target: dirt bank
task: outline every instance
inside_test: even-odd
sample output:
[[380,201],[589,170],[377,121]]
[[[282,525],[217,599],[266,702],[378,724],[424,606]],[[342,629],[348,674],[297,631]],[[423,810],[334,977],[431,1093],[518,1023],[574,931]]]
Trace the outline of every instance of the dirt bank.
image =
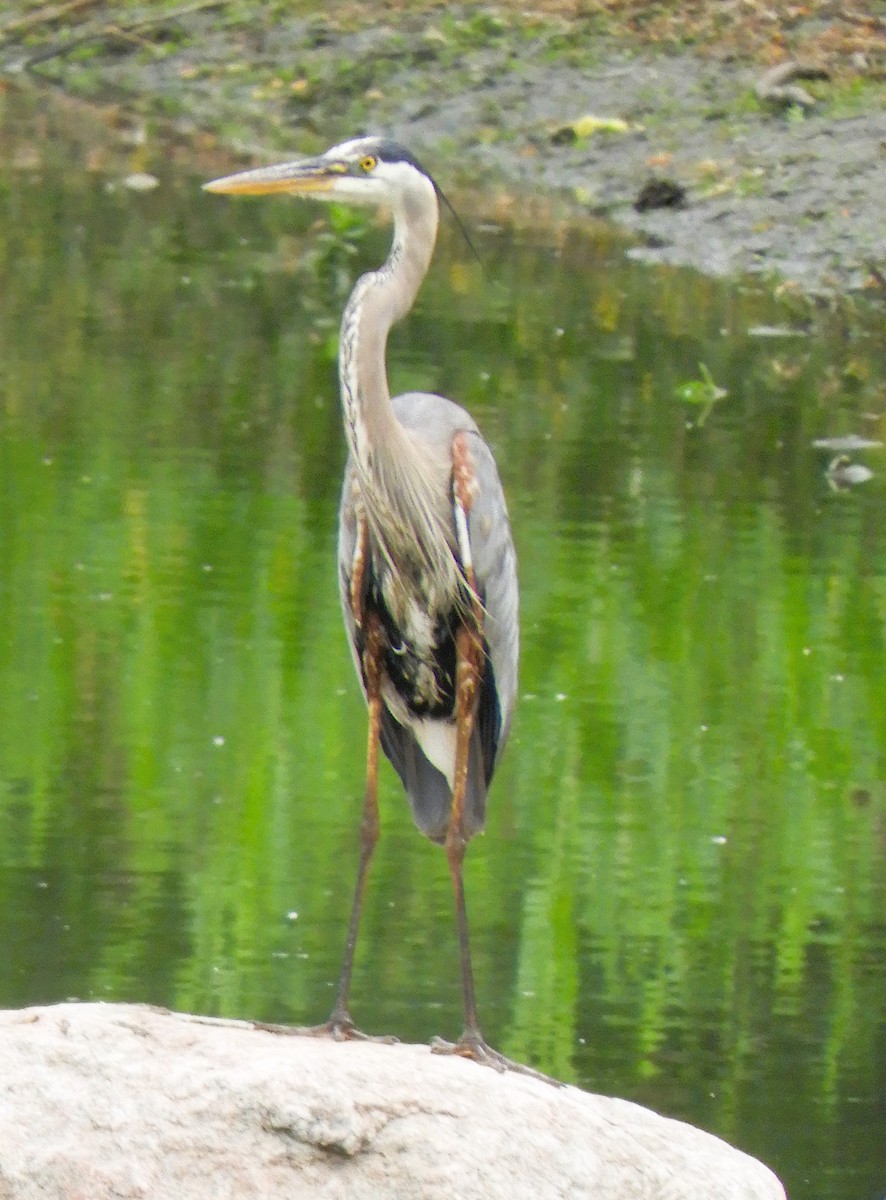
[[[0,70],[122,108],[146,124],[170,121],[183,131],[210,131],[240,159],[312,151],[360,131],[384,131],[411,145],[449,187],[475,187],[516,197],[543,194],[565,208],[608,216],[636,234],[641,256],[722,274],[761,273],[817,294],[861,289],[886,298],[886,81],[886,21],[873,4],[862,14],[843,7],[738,4],[725,19],[722,5],[688,4],[679,17],[628,0],[591,6],[582,16],[570,5],[549,4],[531,18],[513,8],[349,5],[333,18],[291,15],[291,5],[224,3],[133,7],[130,23],[120,23],[118,6],[78,0],[55,19],[37,19],[48,10],[25,10],[0,30]],[[828,78],[802,84],[810,102],[757,95],[754,87],[772,63],[795,55],[826,69]],[[667,180],[677,205],[638,211],[634,204],[649,179]]]

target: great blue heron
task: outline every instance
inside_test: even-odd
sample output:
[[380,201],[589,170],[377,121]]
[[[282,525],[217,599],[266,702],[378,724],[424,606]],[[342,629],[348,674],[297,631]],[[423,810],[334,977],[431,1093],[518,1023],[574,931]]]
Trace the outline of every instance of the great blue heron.
[[507,737],[516,696],[518,655],[518,596],[515,554],[503,491],[492,455],[470,414],[450,400],[434,394],[408,393],[391,399],[386,372],[386,342],[391,325],[408,313],[428,269],[437,236],[439,188],[408,151],[390,140],[365,136],[336,145],[319,157],[240,173],[206,184],[209,191],[246,194],[278,193],[389,208],[393,216],[394,240],[385,264],[357,281],[343,314],[339,353],[340,390],[349,455],[341,499],[338,556],[341,600],[347,635],[369,710],[366,784],[358,875],[336,1001],[329,1021],[318,1029],[339,1037],[362,1037],[348,1013],[350,981],[367,871],[379,833],[377,782],[379,742],[403,782],[419,830],[445,847],[453,886],[462,975],[465,1029],[458,1043],[434,1042],[436,1052],[457,1053],[497,1067],[525,1070],[486,1045],[478,1024],[463,883],[463,861],[467,842],[484,826],[487,790]]

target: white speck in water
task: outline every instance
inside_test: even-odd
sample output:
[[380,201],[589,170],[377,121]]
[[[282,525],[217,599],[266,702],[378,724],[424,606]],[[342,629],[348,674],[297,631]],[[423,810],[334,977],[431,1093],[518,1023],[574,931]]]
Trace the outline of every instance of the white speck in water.
[[202,570],[206,573],[211,573],[214,569],[212,564],[208,563],[203,563]]
[[568,697],[568,694],[559,692],[555,694],[555,699],[559,702],[565,701]]
[[147,172],[134,172],[124,177],[121,181],[123,187],[135,192],[145,192],[153,190],[159,186],[159,181],[157,177]]
[[299,916],[298,912],[294,910],[290,910],[286,915],[288,921],[293,921],[297,920]]
[[225,746],[225,737],[221,735],[217,735],[213,737],[213,744],[218,747]]
[[713,844],[718,845],[723,845],[727,844],[727,837],[723,835],[714,835],[711,840]]
[[804,647],[802,652],[804,656],[810,656],[812,653],[812,649],[809,647]]

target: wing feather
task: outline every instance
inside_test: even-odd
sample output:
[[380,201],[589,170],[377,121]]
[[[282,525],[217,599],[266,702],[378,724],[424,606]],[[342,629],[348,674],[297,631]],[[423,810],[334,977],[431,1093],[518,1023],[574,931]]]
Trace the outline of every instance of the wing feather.
[[[483,669],[477,717],[471,740],[468,791],[465,809],[465,833],[470,836],[484,827],[486,792],[509,731],[516,698],[519,646],[517,569],[505,498],[493,456],[468,412],[448,400],[424,393],[410,393],[393,400],[396,415],[432,455],[446,455],[451,462],[452,440],[458,431],[467,436],[473,467],[475,488],[473,502],[467,517],[467,534],[477,587],[484,606],[484,636],[488,652]],[[411,719],[409,713],[394,714],[386,704],[382,716],[381,745],[407,791],[417,825],[433,840],[444,840],[448,821],[452,794],[446,776],[431,763],[421,747],[419,718]],[[357,534],[355,473],[350,463],[345,473],[339,524],[339,571],[341,602],[348,639],[358,677],[363,684],[358,632],[351,605],[351,575]],[[370,553],[363,589],[368,587],[372,566]],[[453,512],[453,543],[457,542]]]

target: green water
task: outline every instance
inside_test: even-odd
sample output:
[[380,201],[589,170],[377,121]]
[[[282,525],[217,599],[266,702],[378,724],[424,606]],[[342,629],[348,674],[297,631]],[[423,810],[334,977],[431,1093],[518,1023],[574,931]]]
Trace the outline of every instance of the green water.
[[[392,387],[444,391],[472,409],[500,461],[520,557],[523,655],[519,716],[491,796],[489,831],[468,850],[467,877],[481,1018],[491,1043],[579,1085],[635,1099],[718,1133],[775,1167],[795,1200],[878,1199],[886,1189],[883,1157],[886,789],[886,451],[855,454],[875,475],[856,489],[832,489],[815,438],[850,432],[886,436],[886,335],[872,318],[811,313],[794,298],[630,263],[609,232],[579,227],[541,236],[477,229],[482,270],[448,226],[417,310],[391,341]],[[0,1006],[105,998],[277,1021],[320,1021],[332,1003],[356,861],[366,722],[339,621],[334,559],[337,494],[344,455],[333,363],[337,323],[352,278],[386,250],[385,229],[279,200],[235,202],[201,194],[198,184],[226,166],[162,145],[110,152],[76,118],[0,95],[0,746]],[[384,769],[383,828],[357,957],[352,1012],[365,1029],[421,1040],[460,1032],[460,993],[445,856],[415,833],[395,776]],[[706,415],[676,392],[700,374],[699,362],[729,394]],[[150,168],[161,185],[148,193],[120,186],[128,170]]]

